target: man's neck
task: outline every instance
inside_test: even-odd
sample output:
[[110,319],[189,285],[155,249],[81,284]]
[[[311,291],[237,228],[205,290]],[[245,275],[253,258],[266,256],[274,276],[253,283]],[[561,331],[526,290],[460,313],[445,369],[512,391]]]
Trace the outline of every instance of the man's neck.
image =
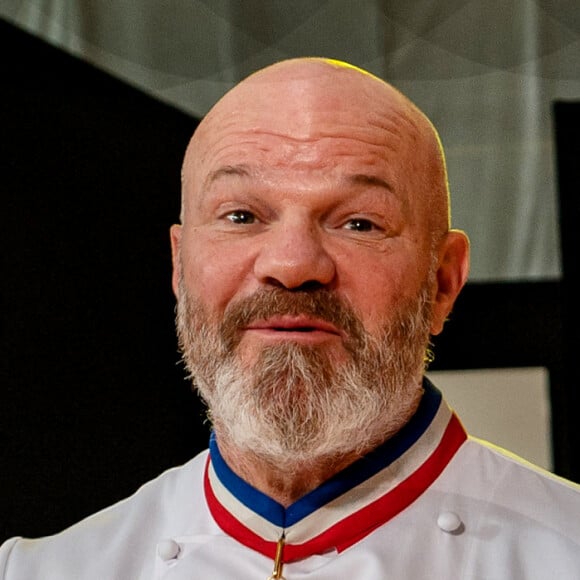
[[245,481],[286,508],[317,487],[366,453],[346,453],[339,457],[327,458],[318,458],[312,461],[287,463],[277,465],[273,460],[266,460],[250,452],[242,452],[234,446],[223,440],[218,435],[219,447],[223,459],[234,472]]

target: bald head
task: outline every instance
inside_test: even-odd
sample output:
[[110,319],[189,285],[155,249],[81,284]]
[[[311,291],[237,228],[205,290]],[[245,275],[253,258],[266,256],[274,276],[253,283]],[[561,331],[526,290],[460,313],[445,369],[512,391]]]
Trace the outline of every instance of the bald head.
[[[275,63],[250,75],[222,97],[200,123],[187,149],[183,166],[183,206],[182,219],[186,219],[190,198],[196,198],[202,192],[204,171],[215,163],[223,151],[235,148],[242,150],[259,134],[282,136],[291,142],[302,146],[292,150],[299,160],[308,158],[308,143],[338,136],[389,149],[398,156],[399,171],[391,171],[395,186],[407,195],[406,203],[417,205],[434,237],[442,234],[449,228],[449,209],[447,179],[444,156],[437,133],[429,119],[400,91],[368,72],[344,62],[320,58],[295,58]],[[285,162],[280,158],[274,162]]]

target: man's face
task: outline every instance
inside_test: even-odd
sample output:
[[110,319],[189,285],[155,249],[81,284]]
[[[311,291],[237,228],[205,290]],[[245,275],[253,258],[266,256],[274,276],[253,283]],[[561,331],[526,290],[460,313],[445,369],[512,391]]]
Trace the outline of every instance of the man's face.
[[[231,361],[229,381],[236,379],[231,372],[251,375],[256,368],[267,371],[271,353],[283,353],[286,362],[298,351],[323,380],[352,366],[356,353],[364,351],[365,365],[373,365],[366,355],[378,356],[379,344],[397,339],[386,348],[410,350],[412,361],[397,370],[393,382],[418,384],[423,367],[423,358],[432,322],[430,304],[434,294],[433,259],[430,235],[426,227],[426,212],[414,194],[421,181],[412,174],[423,153],[408,119],[397,110],[391,112],[370,89],[346,91],[339,99],[323,86],[313,89],[308,80],[254,87],[255,91],[244,90],[214,111],[203,127],[184,162],[184,225],[172,228],[175,270],[174,287],[182,305],[182,325],[191,326],[190,338],[199,344],[191,351],[204,359],[202,366],[191,360],[196,373],[207,371],[205,352],[215,349],[208,360]],[[196,379],[202,383],[215,381],[215,370]],[[409,335],[409,321],[420,330]],[[283,85],[283,103],[276,97]],[[373,366],[374,374],[386,371]]]

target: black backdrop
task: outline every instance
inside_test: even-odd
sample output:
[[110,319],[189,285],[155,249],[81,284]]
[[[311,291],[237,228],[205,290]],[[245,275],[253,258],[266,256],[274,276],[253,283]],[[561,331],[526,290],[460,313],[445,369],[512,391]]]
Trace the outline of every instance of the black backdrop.
[[196,120],[5,24],[0,27],[3,68],[0,153],[2,164],[2,331],[0,435],[1,449],[0,537],[15,534],[37,535],[53,532],[89,513],[131,493],[136,487],[168,467],[182,462],[207,443],[201,407],[185,382],[174,335],[174,303],[170,282],[171,270],[168,228],[179,216],[179,178],[181,157]]
[[[168,229],[179,214],[179,172],[182,154],[197,120],[0,21],[0,47],[4,56],[1,98],[2,220],[2,325],[0,371],[0,541],[11,535],[37,536],[52,533],[126,496],[166,468],[182,463],[206,445],[208,432],[199,400],[191,393],[179,360],[174,332],[174,301],[170,285],[171,268]],[[580,401],[564,356],[563,310],[571,305],[571,281],[499,284],[468,284],[443,335],[437,339],[435,369],[547,366],[550,371],[554,420],[554,458],[556,472],[580,482],[579,433],[573,415]],[[572,352],[571,332],[566,347]]]

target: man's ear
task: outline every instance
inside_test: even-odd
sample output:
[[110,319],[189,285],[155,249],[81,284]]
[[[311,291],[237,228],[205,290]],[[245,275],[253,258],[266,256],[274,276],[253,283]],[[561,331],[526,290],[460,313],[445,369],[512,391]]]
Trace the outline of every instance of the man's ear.
[[181,248],[182,226],[178,224],[173,224],[170,229],[170,234],[172,257],[172,265],[173,269],[172,276],[172,288],[176,298],[178,295],[178,289],[181,272]]
[[438,267],[436,274],[436,286],[433,299],[433,316],[431,328],[431,334],[436,335],[440,333],[448,316],[451,311],[456,299],[467,280],[469,269],[469,239],[463,231],[457,230],[450,230],[440,244]]

